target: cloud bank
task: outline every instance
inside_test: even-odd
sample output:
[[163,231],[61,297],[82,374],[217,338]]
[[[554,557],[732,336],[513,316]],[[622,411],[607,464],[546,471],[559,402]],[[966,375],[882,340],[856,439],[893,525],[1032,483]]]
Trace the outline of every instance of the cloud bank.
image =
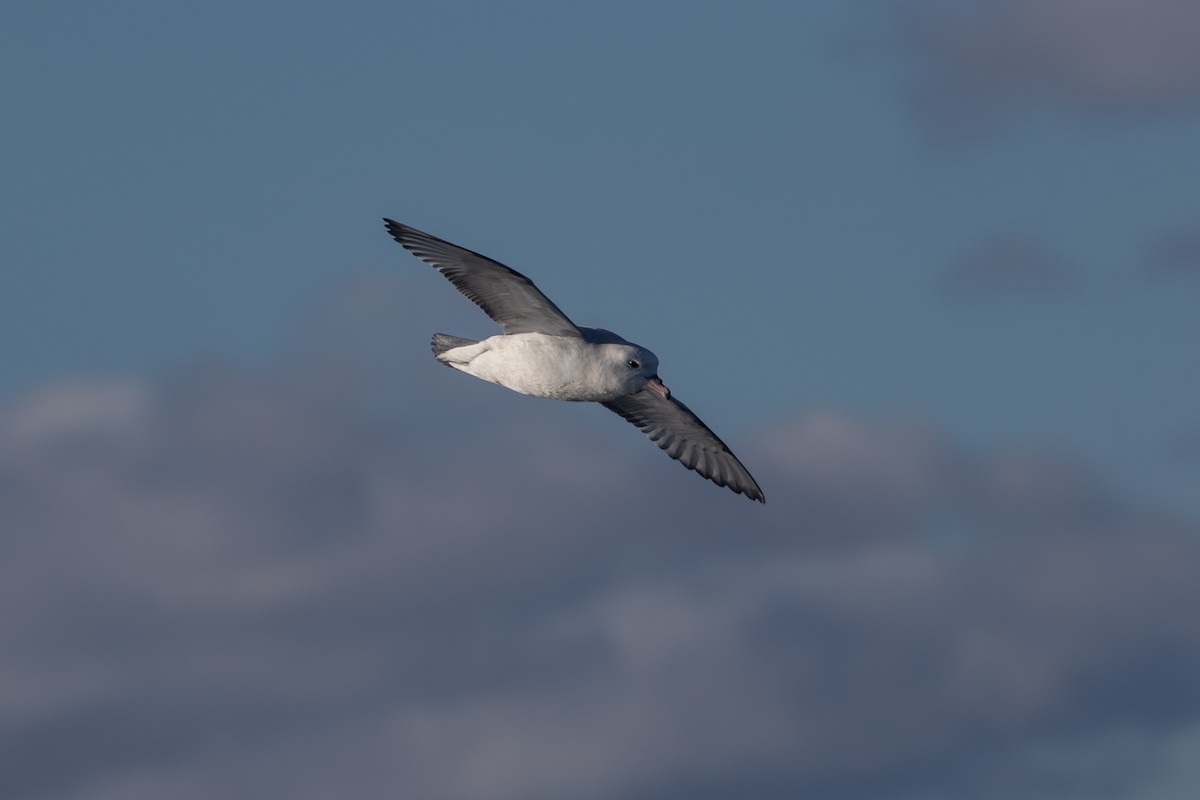
[[[414,331],[391,339],[403,302],[385,287],[349,288],[312,322],[303,348],[254,369],[200,365],[154,381],[76,381],[47,386],[0,410],[0,706],[0,795],[13,798],[222,797],[634,798],[835,796],[852,798],[1146,796],[1187,778],[1183,753],[1200,728],[1200,585],[1193,574],[1200,552],[1196,526],[1128,505],[1076,463],[1030,453],[969,453],[926,424],[866,422],[835,412],[799,413],[762,427],[740,451],[773,496],[764,509],[716,489],[663,457],[618,419],[475,386],[432,363]],[[379,342],[415,342],[398,356]]]

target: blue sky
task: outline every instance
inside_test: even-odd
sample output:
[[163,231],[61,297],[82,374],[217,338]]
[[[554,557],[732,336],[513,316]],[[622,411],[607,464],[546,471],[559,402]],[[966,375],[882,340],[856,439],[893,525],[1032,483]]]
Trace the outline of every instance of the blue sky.
[[[145,562],[212,558],[218,583],[257,573],[259,555],[298,567],[261,577],[271,587],[299,579],[305,603],[368,567],[321,537],[369,517],[363,537],[413,525],[426,571],[446,567],[434,531],[475,546],[496,527],[464,510],[440,519],[437,504],[367,513],[364,497],[406,471],[405,454],[485,480],[490,491],[526,492],[522,472],[565,483],[546,523],[513,546],[534,552],[569,525],[571,502],[594,513],[583,551],[613,524],[586,491],[595,464],[643,478],[636,488],[611,475],[597,489],[637,492],[636,518],[695,528],[705,554],[730,555],[721,533],[761,525],[766,544],[746,545],[736,570],[782,587],[758,562],[800,528],[820,556],[831,531],[852,531],[836,558],[869,583],[881,562],[934,577],[942,601],[955,605],[963,576],[939,548],[946,530],[987,553],[999,529],[1050,561],[1092,521],[1112,539],[1151,526],[1150,552],[1192,552],[1200,509],[1200,383],[1193,354],[1200,337],[1200,57],[1193,53],[1200,15],[1184,0],[1014,0],[892,3],[801,3],[207,3],[30,3],[10,13],[0,34],[1,127],[0,428],[9,438],[8,487],[45,486],[49,505],[10,505],[8,529],[82,535],[61,508],[118,509],[112,533],[137,553],[169,524],[147,521],[178,499],[124,460],[143,443],[156,472],[197,476],[177,542]],[[745,522],[747,511],[599,412],[542,405],[451,374],[428,359],[428,334],[489,335],[492,323],[383,232],[385,215],[485,253],[527,274],[577,322],[608,327],[658,353],[663,379],[739,453],[767,491],[769,522]],[[1008,688],[1033,711],[1016,722],[949,713],[923,755],[875,741],[870,775],[784,767],[770,748],[707,740],[695,746],[729,768],[716,781],[908,798],[945,787],[982,797],[981,755],[937,748],[974,724],[994,725],[1013,766],[1034,764],[1039,747],[1096,758],[1151,716],[1104,707],[1082,737],[1062,739],[1077,718],[1046,700],[1035,678]],[[530,595],[503,602],[542,609],[564,592],[600,628],[661,593],[685,628],[679,658],[734,646],[742,599],[731,575],[665,563],[686,551],[673,533],[661,546],[623,537],[588,595],[537,572]],[[27,796],[94,796],[133,785],[159,789],[232,768],[192,713],[178,729],[182,773],[138,755],[145,730],[132,725],[121,775],[90,767],[68,736],[59,753],[79,767],[77,784],[22,773]],[[464,677],[445,705],[398,724],[404,742],[425,724],[450,733],[467,718],[533,720],[528,747],[554,739],[553,695],[525,696],[516,677],[492,703],[468,705],[486,690]],[[385,719],[353,720],[336,693],[317,711],[318,739],[290,739],[279,706],[229,721],[274,732],[255,743],[280,758],[393,730]],[[574,696],[616,732],[631,722],[600,713],[670,679],[638,632],[612,633],[633,654],[632,683]],[[660,771],[614,749],[591,768],[613,792],[689,791],[684,754]],[[431,796],[570,796],[552,772],[528,785],[503,770],[503,792],[424,776]],[[1169,781],[1194,788],[1183,766],[1154,770],[1122,747],[1128,796],[1172,797]],[[308,629],[290,632],[248,587],[245,601],[289,653],[328,642]],[[281,509],[328,471],[345,491],[296,521]],[[1171,744],[1142,743],[1146,753],[1193,752],[1197,711],[1187,704],[1172,720]],[[517,675],[555,645],[560,619],[536,617],[547,639],[523,644],[510,666]],[[77,446],[126,482],[80,477],[56,460]],[[25,742],[55,728],[51,703],[5,734]],[[1139,576],[1187,610],[1195,596],[1152,569]],[[650,714],[664,736],[679,732],[684,696]],[[418,650],[485,648],[487,636],[419,640]],[[770,609],[809,597],[790,588],[765,600],[761,630],[781,630]],[[246,664],[229,686],[191,688],[226,700],[255,683]],[[854,561],[894,529],[911,550]],[[880,616],[851,623],[849,639],[878,646]],[[257,551],[233,535],[282,514]],[[689,597],[724,619],[713,634],[696,629]],[[128,686],[69,712],[98,720]],[[246,463],[245,498],[211,465]],[[88,602],[109,599],[127,564],[115,562]],[[80,565],[42,554],[44,569],[66,582]],[[763,634],[761,654],[787,659],[786,636]],[[507,573],[457,587],[468,594],[511,585]],[[776,719],[784,741],[803,741],[801,716]],[[779,782],[744,783],[749,763],[770,765]],[[922,777],[890,795],[871,775]],[[130,602],[157,602],[172,591],[153,582]],[[538,420],[564,444],[529,444]],[[1103,632],[1071,654],[1103,655]],[[381,690],[382,702],[408,709],[408,694]],[[1053,527],[1047,553],[1025,537]],[[390,785],[381,752],[371,788]],[[499,627],[530,622],[506,606]],[[1155,653],[1181,646],[1168,626]],[[305,475],[289,483],[291,446]],[[741,710],[773,705],[739,693]],[[1132,693],[1129,708],[1151,708],[1154,699]],[[1136,538],[1112,559],[1139,558]],[[842,491],[879,512],[862,517]],[[229,428],[263,452],[244,454]],[[1021,605],[999,587],[991,602]],[[1064,611],[1064,630],[1088,626]],[[733,674],[762,677],[739,660]],[[486,741],[473,756],[493,765]]]
[[[628,5],[474,4],[323,7],[41,4],[21,12],[3,35],[7,104],[4,227],[9,264],[0,296],[4,346],[0,390],[8,398],[61,375],[145,374],[199,356],[256,359],[277,350],[324,291],[360,270],[386,270],[413,292],[442,293],[378,232],[378,217],[388,214],[493,255],[532,274],[572,316],[623,331],[660,352],[668,377],[703,390],[707,405],[736,427],[813,404],[877,415],[929,417],[979,445],[1043,442],[1077,452],[1157,500],[1192,506],[1196,475],[1176,476],[1171,443],[1192,435],[1200,387],[1183,351],[1197,337],[1195,272],[1152,281],[1148,264],[1156,241],[1197,224],[1200,190],[1190,161],[1200,121],[1185,97],[1159,107],[1081,109],[1031,90],[964,134],[922,109],[919,97],[939,91],[937,72],[966,68],[914,52],[918,24],[886,6],[821,2],[759,5],[737,13],[721,3]],[[947,270],[1005,236],[1031,241],[1060,260],[1073,278],[1062,294],[963,299],[945,291]],[[483,328],[466,306],[462,324]]]

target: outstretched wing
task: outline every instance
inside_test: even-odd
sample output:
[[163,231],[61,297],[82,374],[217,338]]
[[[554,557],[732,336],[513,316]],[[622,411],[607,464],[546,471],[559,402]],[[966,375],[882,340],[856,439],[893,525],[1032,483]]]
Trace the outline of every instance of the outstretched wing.
[[765,496],[751,475],[723,442],[686,406],[674,398],[667,399],[649,389],[602,404],[635,425],[672,458],[721,486],[725,486],[754,500],[765,503]]
[[433,266],[502,327],[505,334],[536,332],[556,336],[581,337],[581,331],[525,276],[481,254],[462,248],[416,229],[385,218],[386,227],[395,240],[417,257]]

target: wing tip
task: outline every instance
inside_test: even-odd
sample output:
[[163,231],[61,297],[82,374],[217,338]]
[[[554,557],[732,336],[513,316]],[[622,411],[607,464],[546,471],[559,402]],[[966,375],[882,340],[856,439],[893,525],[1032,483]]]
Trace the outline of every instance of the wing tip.
[[708,479],[733,491],[744,496],[752,501],[765,505],[765,495],[755,481],[751,477],[748,484],[736,485],[731,482],[719,481],[710,476]]
[[383,220],[388,233],[400,244],[404,245],[403,237],[407,231],[408,227],[384,216]]

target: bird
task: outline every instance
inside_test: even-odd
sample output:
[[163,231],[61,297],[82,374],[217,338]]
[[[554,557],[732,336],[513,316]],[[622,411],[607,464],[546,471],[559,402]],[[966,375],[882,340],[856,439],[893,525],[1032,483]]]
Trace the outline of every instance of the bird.
[[524,275],[488,257],[385,217],[385,227],[397,243],[442,274],[501,327],[502,333],[480,341],[436,332],[431,340],[434,357],[444,365],[523,394],[566,401],[597,402],[633,424],[669,456],[710,481],[763,504],[766,498],[755,480],[726,444],[668,389],[658,376],[659,358],[649,350],[603,328],[577,326]]

